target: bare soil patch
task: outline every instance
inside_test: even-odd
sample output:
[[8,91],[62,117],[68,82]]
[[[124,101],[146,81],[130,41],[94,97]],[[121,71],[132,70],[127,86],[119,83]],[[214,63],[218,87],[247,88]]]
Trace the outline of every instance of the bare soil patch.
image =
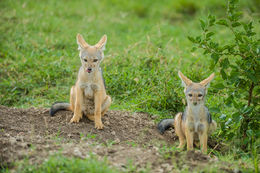
[[186,166],[191,170],[202,165],[214,162],[212,158],[197,152],[179,152],[171,153],[169,158],[163,157],[160,151],[160,146],[168,145],[172,146],[176,139],[171,130],[162,136],[157,132],[156,125],[149,114],[145,113],[134,113],[110,110],[102,119],[105,126],[104,130],[95,130],[93,122],[84,117],[79,123],[75,124],[68,123],[72,116],[72,112],[66,111],[60,111],[53,118],[49,114],[49,109],[45,108],[31,108],[27,109],[9,108],[4,106],[0,106],[0,157],[1,167],[7,167],[12,168],[14,162],[27,158],[31,164],[36,164],[40,163],[53,154],[59,152],[67,156],[71,156],[83,158],[87,157],[91,153],[95,154],[99,158],[106,156],[111,164],[122,170],[124,170],[130,162],[139,169],[150,168],[152,172],[168,172],[176,168],[181,169]]

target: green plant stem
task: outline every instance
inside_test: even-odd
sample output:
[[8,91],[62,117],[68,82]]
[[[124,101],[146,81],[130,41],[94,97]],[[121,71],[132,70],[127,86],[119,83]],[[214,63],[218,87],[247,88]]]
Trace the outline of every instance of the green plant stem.
[[252,82],[252,83],[249,90],[248,104],[248,106],[250,106],[252,99],[252,95],[254,87],[255,87],[254,82]]

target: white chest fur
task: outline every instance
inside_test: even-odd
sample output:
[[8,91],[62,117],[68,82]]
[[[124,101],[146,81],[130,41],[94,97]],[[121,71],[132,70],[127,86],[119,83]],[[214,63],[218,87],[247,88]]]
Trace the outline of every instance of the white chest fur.
[[202,131],[202,128],[204,128],[203,124],[202,126],[202,121],[203,123],[206,119],[206,116],[204,106],[200,105],[195,106],[191,105],[190,104],[187,112],[187,118],[189,119],[188,123],[189,121],[189,126],[191,130],[192,131],[197,132],[195,133]]
[[89,99],[93,99],[94,98],[94,94],[98,89],[99,91],[100,86],[98,84],[94,83],[81,83],[80,85],[80,89],[81,87],[84,91],[82,92],[84,92],[84,96]]

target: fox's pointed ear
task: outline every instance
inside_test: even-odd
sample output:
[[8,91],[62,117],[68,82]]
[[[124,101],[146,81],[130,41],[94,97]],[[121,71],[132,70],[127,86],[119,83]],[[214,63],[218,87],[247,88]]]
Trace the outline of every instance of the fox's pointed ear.
[[77,38],[76,36],[77,40],[77,43],[79,47],[77,48],[80,50],[84,48],[90,47],[89,46],[88,42],[87,44],[86,42],[82,36],[83,35],[77,34]]
[[191,83],[192,85],[192,81],[185,76],[183,74],[180,70],[178,73],[179,76],[182,81],[183,86],[185,87],[190,85]]
[[200,82],[200,84],[207,88],[208,88],[210,83],[214,78],[215,74],[213,72],[209,77]]
[[100,40],[95,46],[96,47],[101,50],[104,51],[105,50],[105,46],[107,41],[107,35],[104,35]]

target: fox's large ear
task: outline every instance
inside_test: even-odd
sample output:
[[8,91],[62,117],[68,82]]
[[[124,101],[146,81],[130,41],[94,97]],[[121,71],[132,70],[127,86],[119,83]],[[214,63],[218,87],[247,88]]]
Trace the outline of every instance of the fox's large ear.
[[104,35],[100,40],[95,46],[96,47],[101,50],[104,51],[105,50],[105,46],[107,41],[107,35]]
[[76,39],[77,37],[77,43],[79,47],[77,48],[80,50],[84,48],[90,47],[89,46],[89,44],[85,42],[84,38],[79,34],[78,33]]
[[213,72],[209,77],[200,82],[200,84],[206,87],[207,88],[208,88],[210,83],[214,78],[215,74]]
[[183,86],[186,88],[187,85],[188,87],[191,83],[192,85],[192,81],[185,76],[183,74],[180,70],[178,73],[178,74],[180,78],[182,81]]

